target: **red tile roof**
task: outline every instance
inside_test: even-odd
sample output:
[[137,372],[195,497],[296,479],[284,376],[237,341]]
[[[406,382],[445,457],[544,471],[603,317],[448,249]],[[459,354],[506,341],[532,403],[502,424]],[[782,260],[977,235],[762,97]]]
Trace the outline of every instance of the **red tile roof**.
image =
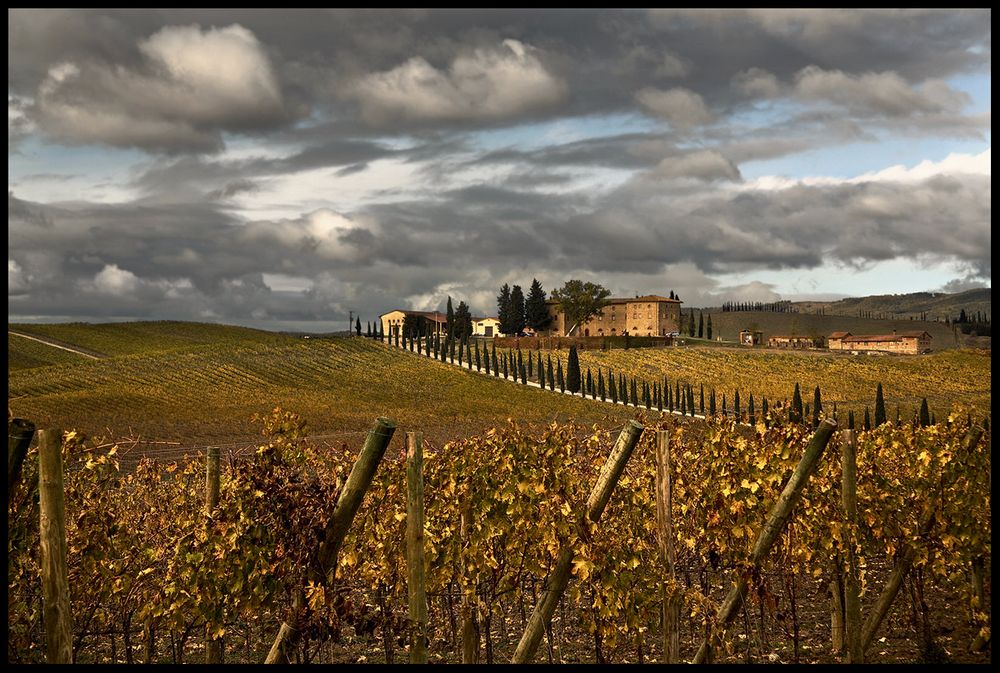
[[848,331],[837,331],[830,334],[829,339],[842,339],[851,336],[851,333]]

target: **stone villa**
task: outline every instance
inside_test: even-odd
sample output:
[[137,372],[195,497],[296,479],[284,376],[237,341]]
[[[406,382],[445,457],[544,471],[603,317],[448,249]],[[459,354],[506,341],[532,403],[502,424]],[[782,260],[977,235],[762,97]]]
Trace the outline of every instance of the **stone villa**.
[[617,336],[627,334],[634,336],[666,336],[679,334],[681,325],[681,301],[657,295],[646,295],[632,298],[610,298],[600,314],[593,317],[583,325],[566,325],[565,317],[558,302],[552,299],[547,302],[551,319],[549,333],[561,336]]
[[895,331],[888,335],[853,335],[849,332],[833,332],[828,339],[828,348],[832,350],[840,350],[856,352],[869,351],[908,354],[917,354],[929,351],[932,337],[927,331],[917,331],[896,333]]

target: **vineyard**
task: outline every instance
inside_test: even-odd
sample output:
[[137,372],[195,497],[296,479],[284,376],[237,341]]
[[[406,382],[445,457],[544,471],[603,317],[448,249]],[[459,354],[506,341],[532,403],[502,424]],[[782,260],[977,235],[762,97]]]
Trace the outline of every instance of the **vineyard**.
[[[712,642],[715,662],[828,662],[840,659],[836,619],[831,623],[830,587],[846,580],[856,563],[867,644],[865,662],[988,662],[991,537],[990,492],[991,436],[967,425],[963,414],[922,429],[888,423],[851,440],[836,432],[825,449],[808,427],[771,420],[751,428],[721,418],[705,422],[651,414],[599,521],[578,518],[592,503],[586,492],[604,477],[614,432],[570,424],[531,430],[512,423],[460,441],[425,445],[422,471],[428,660],[508,662],[566,549],[572,573],[534,661],[651,662],[663,657],[664,603],[679,604],[679,657],[690,661]],[[254,455],[224,463],[216,503],[206,515],[204,456],[171,462],[143,461],[135,471],[119,470],[123,448],[68,433],[63,444],[72,658],[79,663],[204,661],[207,641],[224,648],[226,662],[262,662],[283,623],[299,635],[289,659],[316,662],[404,661],[408,639],[408,476],[400,436],[394,436],[327,576],[320,572],[330,524],[354,476],[355,448],[331,451],[314,447],[299,416],[277,410],[261,419],[263,439]],[[38,559],[38,462],[33,449],[8,502],[8,661],[33,662],[44,658]],[[677,551],[667,567],[657,472],[657,430],[665,430],[670,452],[659,478],[669,477],[669,545]],[[844,512],[841,465],[845,442],[856,448],[857,524]],[[771,521],[793,480],[806,480],[786,526],[772,528]],[[746,590],[742,609],[719,621],[735,585]],[[780,533],[766,555],[757,550],[768,528]],[[816,468],[801,470],[810,450],[819,459]],[[888,594],[892,607],[876,618]]]
[[[300,339],[239,328],[221,335],[217,341],[181,349],[161,350],[168,337],[154,337],[151,344],[136,336],[130,324],[110,326],[123,332],[108,331],[101,342],[80,337],[76,327],[59,332],[60,339],[78,345],[86,341],[91,348],[139,353],[91,361],[26,339],[9,338],[9,353],[28,353],[22,348],[43,349],[54,357],[75,359],[70,363],[9,371],[9,407],[15,415],[33,420],[40,426],[72,427],[91,434],[140,436],[153,439],[203,442],[247,438],[252,442],[255,432],[249,417],[278,405],[295,408],[310,419],[313,434],[365,431],[374,416],[389,415],[442,441],[483,430],[511,418],[546,423],[558,418],[614,423],[624,417],[624,411],[469,376],[445,364],[423,361],[364,339]],[[256,338],[242,339],[244,331]]]

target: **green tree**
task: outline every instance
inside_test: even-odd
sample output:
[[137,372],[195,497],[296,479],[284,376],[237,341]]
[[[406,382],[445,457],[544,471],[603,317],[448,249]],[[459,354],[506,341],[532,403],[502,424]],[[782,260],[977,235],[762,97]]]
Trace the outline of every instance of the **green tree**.
[[741,413],[740,396],[738,388],[734,395],[734,412],[736,416],[737,420],[741,420],[742,416]]
[[566,384],[563,370],[561,364],[561,359],[557,359],[557,370],[556,374],[557,382],[559,386],[561,392],[565,392],[566,388]]
[[755,409],[754,398],[751,392],[748,403],[748,420],[751,425],[756,425]]
[[814,396],[812,412],[813,412],[812,421],[813,428],[817,428],[819,424],[820,414],[822,410],[821,395],[819,386],[817,385],[814,391]]
[[546,384],[546,376],[542,361],[540,351],[538,357],[538,378],[539,384],[541,389],[544,389]]
[[569,351],[566,378],[566,387],[574,394],[578,393],[580,389],[580,368],[576,346],[572,345]]
[[610,296],[610,291],[600,285],[573,279],[566,282],[562,288],[552,292],[552,298],[558,301],[565,319],[566,336],[570,334],[574,329],[583,325],[591,318],[600,314],[603,308],[607,303],[606,299]]
[[512,334],[511,324],[512,320],[511,291],[509,286],[506,282],[501,288],[500,293],[497,298],[499,328],[502,334]]
[[698,338],[703,338],[704,334],[704,316],[702,312],[699,312],[698,333]]
[[357,336],[361,337],[361,330],[360,317],[356,318],[355,329]]
[[585,388],[586,393],[591,395],[592,399],[596,399],[596,392],[594,388],[594,384],[590,369],[588,366],[587,372]]
[[633,407],[638,407],[638,399],[636,381],[634,377],[631,380],[630,393],[631,391],[631,403]]
[[454,323],[453,336],[461,340],[465,340],[469,338],[473,335],[473,323],[471,313],[468,305],[464,301],[460,301],[459,305],[449,323],[449,330]]
[[708,340],[712,340],[713,336],[712,318],[710,313],[707,322],[706,332],[706,336]]
[[370,338],[372,337],[372,333],[371,322],[369,321],[365,324],[367,325],[366,336]]
[[598,379],[597,384],[598,394],[602,402],[606,400],[606,393],[605,384],[602,371],[599,367],[598,372]]
[[878,383],[876,395],[874,420],[876,427],[885,423],[887,419],[886,418],[885,401],[884,400],[882,384]]
[[554,391],[556,383],[553,370],[551,358],[551,354],[549,354],[547,358],[547,378],[549,385],[550,391]]
[[447,331],[447,338],[450,339],[455,337],[455,314],[452,303],[452,300],[449,294],[447,301],[446,313]]
[[614,376],[611,370],[609,368],[608,384],[609,390],[609,394],[614,404],[618,404],[618,398],[617,389]]
[[803,405],[798,382],[796,383],[793,396],[792,402],[789,413],[789,421],[792,423],[802,423],[803,419]]
[[541,332],[547,329],[551,323],[551,319],[546,301],[546,294],[541,285],[537,279],[533,279],[525,303],[525,324],[537,332]]
[[521,286],[515,284],[511,290],[511,300],[510,317],[512,330],[510,334],[517,334],[523,332],[525,325],[525,301]]
[[709,414],[714,417],[716,413],[716,394],[714,388],[711,391],[709,399]]
[[694,320],[693,309],[689,310],[689,322],[688,329],[689,337],[695,337],[695,324]]

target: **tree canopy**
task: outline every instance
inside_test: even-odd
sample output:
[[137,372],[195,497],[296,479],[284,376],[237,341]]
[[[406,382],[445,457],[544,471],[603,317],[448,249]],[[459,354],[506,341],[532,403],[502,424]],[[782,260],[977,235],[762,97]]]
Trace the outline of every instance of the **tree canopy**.
[[566,282],[562,288],[553,290],[551,297],[559,302],[565,318],[566,334],[568,335],[575,328],[584,324],[591,318],[600,314],[611,292],[601,285],[574,279]]

